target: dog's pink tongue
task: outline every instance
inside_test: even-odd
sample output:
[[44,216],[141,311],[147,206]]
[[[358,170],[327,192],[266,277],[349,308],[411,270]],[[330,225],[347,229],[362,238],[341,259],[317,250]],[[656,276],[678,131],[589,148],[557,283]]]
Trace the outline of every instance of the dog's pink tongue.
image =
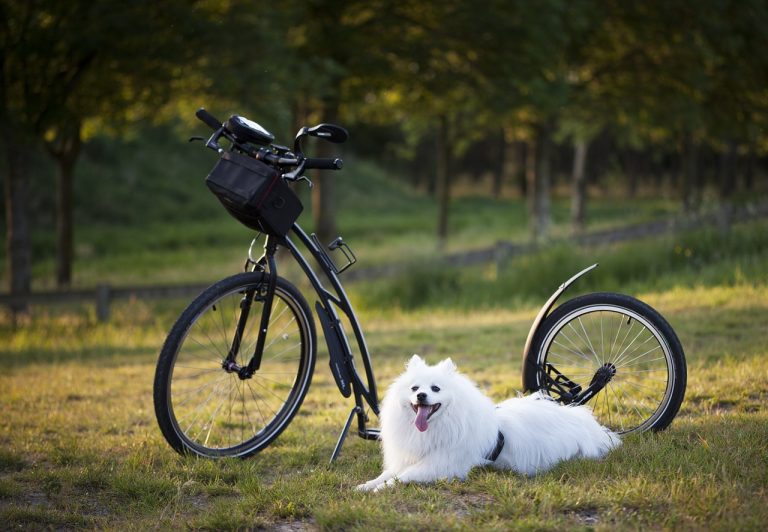
[[418,406],[417,413],[415,421],[415,425],[418,430],[422,432],[426,431],[428,427],[428,422],[427,420],[432,410],[432,406]]

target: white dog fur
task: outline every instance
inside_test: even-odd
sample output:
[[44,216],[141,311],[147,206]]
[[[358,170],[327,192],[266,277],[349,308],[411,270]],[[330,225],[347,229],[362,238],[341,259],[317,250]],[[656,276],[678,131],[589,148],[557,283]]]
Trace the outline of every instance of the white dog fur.
[[[406,371],[392,383],[382,403],[380,421],[384,463],[384,470],[380,476],[356,487],[361,490],[376,491],[396,483],[431,482],[439,479],[466,478],[472,467],[488,465],[500,469],[509,469],[524,475],[533,475],[546,470],[564,460],[580,457],[598,459],[622,443],[618,435],[601,426],[595,419],[590,409],[584,406],[564,406],[540,394],[510,399],[496,405],[478,389],[474,382],[457,371],[455,364],[449,358],[430,367],[416,354],[407,364]],[[495,462],[487,458],[497,446],[499,431],[504,435],[504,445]]]

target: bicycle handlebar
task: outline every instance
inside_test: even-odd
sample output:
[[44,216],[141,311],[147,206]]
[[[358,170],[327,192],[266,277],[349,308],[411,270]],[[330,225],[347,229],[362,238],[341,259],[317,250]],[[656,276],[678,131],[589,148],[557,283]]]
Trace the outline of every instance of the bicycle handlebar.
[[222,122],[218,121],[216,118],[203,108],[199,108],[195,113],[196,117],[214,130],[217,130],[222,127]]
[[[196,117],[220,135],[223,135],[231,141],[241,150],[253,157],[274,166],[289,167],[296,167],[298,175],[292,176],[292,180],[298,178],[305,169],[340,170],[344,166],[341,158],[317,158],[305,157],[300,151],[295,154],[289,152],[285,153],[277,149],[279,153],[275,153],[268,148],[256,149],[248,144],[244,145],[239,142],[231,131],[219,120],[202,107],[195,112]],[[207,145],[215,149],[219,148],[217,142],[218,136],[211,138]],[[287,179],[288,174],[284,175]]]
[[339,158],[305,158],[305,168],[308,169],[333,170],[340,170],[343,166],[343,161]]

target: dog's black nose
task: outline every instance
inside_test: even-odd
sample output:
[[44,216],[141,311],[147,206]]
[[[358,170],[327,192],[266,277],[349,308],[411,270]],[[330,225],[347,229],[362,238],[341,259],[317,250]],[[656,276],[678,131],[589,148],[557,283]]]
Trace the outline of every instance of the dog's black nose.
[[417,400],[421,402],[426,400],[427,396],[427,394],[423,392],[417,394]]

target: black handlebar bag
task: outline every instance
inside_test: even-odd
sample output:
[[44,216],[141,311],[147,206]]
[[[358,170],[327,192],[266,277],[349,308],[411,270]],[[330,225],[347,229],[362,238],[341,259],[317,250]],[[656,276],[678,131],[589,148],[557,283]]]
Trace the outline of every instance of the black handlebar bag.
[[228,151],[222,153],[221,157],[206,179],[206,185],[217,197],[232,216],[249,228],[278,236],[285,236],[301,213],[303,209],[301,202],[276,170],[265,163],[238,153]]

